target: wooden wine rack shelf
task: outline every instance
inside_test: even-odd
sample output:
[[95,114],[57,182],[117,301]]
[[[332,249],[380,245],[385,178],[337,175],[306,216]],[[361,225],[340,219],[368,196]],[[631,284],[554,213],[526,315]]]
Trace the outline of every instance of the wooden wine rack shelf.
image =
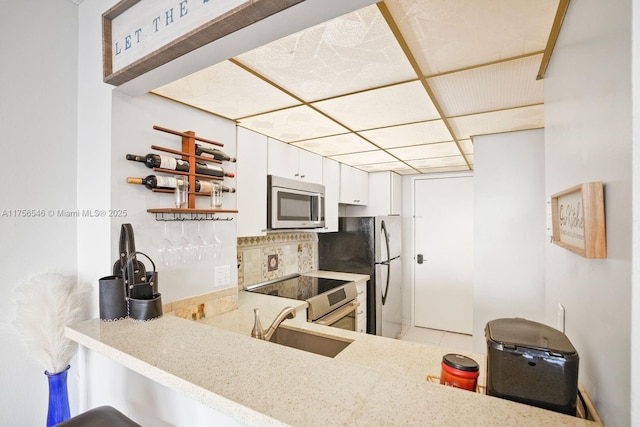
[[[225,178],[220,177],[202,174],[173,170],[158,168],[153,168],[154,171],[158,172],[171,174],[175,175],[192,176],[196,178],[200,178],[210,180],[214,180],[223,181]],[[195,185],[195,179],[194,182]],[[191,180],[190,183],[191,186]]]
[[147,212],[155,214],[156,221],[198,221],[202,220],[225,221],[229,221],[233,220],[233,216],[221,217],[220,214],[234,214],[238,212],[235,210],[227,210],[219,209],[215,210],[203,209],[190,209],[162,208],[160,209],[148,209]]
[[[196,152],[196,141],[199,141],[216,146],[223,147],[222,143],[196,136],[194,131],[182,132],[154,125],[153,129],[179,136],[182,138],[181,150],[174,150],[164,147],[152,145],[152,149],[176,155],[189,163],[189,172],[185,172],[158,168],[153,168],[154,171],[176,175],[188,176],[189,189],[195,189],[195,182],[197,178],[215,181],[224,181],[223,177],[213,176],[195,173],[196,167],[196,160],[220,164],[221,161],[197,155]],[[230,213],[237,213],[237,210],[214,209],[196,209],[196,196],[210,196],[210,193],[198,193],[194,191],[189,191],[187,199],[187,208],[171,208],[149,209],[146,211],[156,215],[156,220],[200,220],[204,219],[223,220],[230,220],[234,218],[229,217],[225,219],[215,216],[215,214]],[[155,192],[168,193],[173,193],[173,190],[158,189],[154,189]]]

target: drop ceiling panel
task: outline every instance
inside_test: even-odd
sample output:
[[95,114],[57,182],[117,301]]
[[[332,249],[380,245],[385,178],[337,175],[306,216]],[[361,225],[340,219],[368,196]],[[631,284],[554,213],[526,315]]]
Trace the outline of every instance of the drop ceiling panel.
[[449,141],[453,139],[448,129],[442,120],[432,120],[434,121],[423,122],[384,128],[361,132],[359,133],[382,148],[388,148],[426,144],[436,142]]
[[450,119],[450,123],[458,139],[468,139],[476,135],[490,134],[529,129],[535,129],[544,127],[544,105],[536,105],[527,107],[517,108],[501,111],[463,116]]
[[420,82],[414,81],[336,98],[315,103],[313,105],[353,130],[357,131],[440,118],[435,107]]
[[401,162],[389,162],[385,163],[381,163],[362,165],[358,166],[358,168],[367,172],[371,172],[392,171],[396,172],[400,174],[407,174],[416,173],[416,170],[412,168],[406,164]]
[[472,0],[398,0],[385,2],[422,71],[427,75],[431,75],[505,59],[544,50],[552,25],[559,0],[488,0],[484,1]]
[[469,139],[465,139],[467,140],[459,140],[458,142],[464,154],[472,154],[473,152],[473,145],[471,140]]
[[[157,89],[153,93],[232,119],[301,104],[296,99],[286,94],[259,78],[228,61],[224,61]],[[258,92],[261,96],[255,96]]]
[[[368,171],[392,170],[404,174],[470,170],[460,150],[473,166],[472,136],[544,127],[543,82],[535,80],[542,52],[545,48],[559,0],[384,0],[390,14],[382,15],[378,6],[373,5],[286,37],[155,90],[157,94],[233,120],[251,130]],[[448,124],[446,125],[388,25],[387,21],[395,21],[410,53],[417,61]]]
[[306,101],[312,101],[410,79],[417,77],[406,57],[376,6],[373,5],[283,38],[239,56],[238,60]]
[[449,141],[451,142],[438,143],[407,147],[392,149],[388,150],[391,154],[404,161],[411,160],[460,155],[460,152],[454,141]]
[[494,64],[487,66],[439,76],[427,80],[446,117],[463,115],[542,103],[544,98],[543,91],[543,80],[536,80],[542,55],[536,55]]
[[382,150],[376,150],[367,152],[357,153],[343,155],[331,156],[331,158],[340,162],[350,165],[355,166],[378,163],[393,162],[398,161],[394,157]]
[[306,106],[301,106],[250,117],[238,121],[242,126],[254,131],[285,142],[290,142],[321,137],[331,135],[346,133],[347,130],[321,114]]
[[465,160],[460,154],[459,156],[454,156],[435,158],[407,161],[408,164],[413,167],[420,170],[432,168],[451,167],[463,166],[465,170],[468,169]]
[[342,154],[355,153],[367,151],[372,151],[378,148],[354,133],[340,135],[297,142],[292,144],[299,147],[323,156],[333,156]]
[[441,173],[452,172],[460,172],[467,171],[468,173],[469,169],[465,166],[450,166],[446,167],[423,168],[422,168],[418,171],[423,174]]
[[412,168],[404,170],[402,170],[396,169],[392,171],[400,175],[408,175],[417,174],[418,172],[418,171]]

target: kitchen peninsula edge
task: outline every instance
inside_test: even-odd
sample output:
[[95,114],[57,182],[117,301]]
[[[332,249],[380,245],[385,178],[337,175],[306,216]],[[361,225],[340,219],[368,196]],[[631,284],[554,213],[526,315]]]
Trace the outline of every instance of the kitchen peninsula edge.
[[[251,426],[289,425],[296,426],[321,425],[349,426],[406,425],[464,425],[487,426],[499,425],[546,426],[598,426],[594,422],[426,381],[426,375],[439,375],[441,358],[446,349],[343,330],[305,322],[305,315],[283,322],[283,326],[321,335],[337,336],[354,341],[333,359],[252,338],[253,308],[259,308],[266,327],[284,306],[295,306],[301,315],[306,309],[306,302],[240,291],[237,310],[197,321],[187,320],[168,314],[156,320],[139,322],[128,319],[112,322],[92,319],[66,327],[66,335],[79,344],[103,355],[136,372]],[[313,272],[308,274],[355,281],[366,280],[367,276],[328,272]],[[480,384],[484,382],[484,356],[469,353],[481,366]]]

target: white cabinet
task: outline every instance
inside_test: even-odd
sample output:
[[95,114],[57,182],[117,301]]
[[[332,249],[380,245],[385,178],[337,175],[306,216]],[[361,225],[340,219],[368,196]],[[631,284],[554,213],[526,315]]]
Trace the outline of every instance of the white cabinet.
[[390,176],[390,191],[391,191],[389,203],[390,207],[389,212],[390,215],[400,215],[402,208],[402,177],[394,172],[387,172]]
[[344,164],[340,164],[340,203],[356,205],[367,205],[368,203],[369,190],[368,173]]
[[268,139],[268,161],[267,166],[268,174],[279,176],[291,179],[297,179],[298,169],[298,150],[296,147],[274,139]]
[[360,304],[357,309],[356,313],[357,319],[357,328],[356,328],[358,332],[367,333],[367,281],[362,281],[356,282],[357,292],[357,300]]
[[237,237],[266,235],[267,191],[267,146],[267,137],[243,128],[237,127],[237,175],[236,179],[237,191]]
[[367,206],[348,206],[346,209],[346,216],[365,216],[388,215],[400,215],[402,204],[402,177],[394,172],[387,171],[379,172],[369,173],[369,188],[368,190],[369,198]]
[[299,171],[300,179],[308,182],[319,183],[323,183],[323,157],[314,153],[302,149],[298,149]]
[[336,161],[327,158],[323,158],[323,184],[325,187],[325,228],[318,231],[331,232],[338,231],[339,204],[340,188],[340,163]]
[[323,179],[323,165],[322,156],[307,151],[283,142],[269,138],[268,143],[268,167],[267,165],[268,174],[282,177],[316,183],[322,183]]

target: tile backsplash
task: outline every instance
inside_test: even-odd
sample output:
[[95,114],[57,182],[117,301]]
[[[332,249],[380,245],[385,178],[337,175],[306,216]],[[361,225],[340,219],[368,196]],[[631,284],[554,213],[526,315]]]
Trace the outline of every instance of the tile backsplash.
[[317,269],[317,257],[318,239],[316,233],[308,232],[283,232],[254,237],[243,237],[237,239],[238,285],[241,289],[246,286],[289,275],[298,273],[302,274]]

